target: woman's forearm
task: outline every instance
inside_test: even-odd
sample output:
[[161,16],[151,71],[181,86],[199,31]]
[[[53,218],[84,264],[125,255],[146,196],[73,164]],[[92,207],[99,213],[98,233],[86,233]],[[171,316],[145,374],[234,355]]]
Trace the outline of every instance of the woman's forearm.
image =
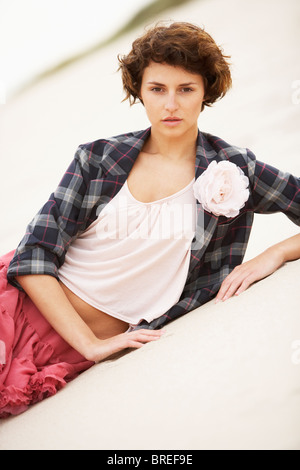
[[58,281],[53,276],[45,275],[25,275],[16,277],[16,279],[31,299],[42,314],[63,339],[87,359],[89,359],[89,355],[95,343],[99,341],[91,330],[76,311],[66,296]]
[[269,250],[278,250],[281,252],[283,259],[283,263],[289,261],[295,260],[300,258],[300,234],[291,237],[270,247]]

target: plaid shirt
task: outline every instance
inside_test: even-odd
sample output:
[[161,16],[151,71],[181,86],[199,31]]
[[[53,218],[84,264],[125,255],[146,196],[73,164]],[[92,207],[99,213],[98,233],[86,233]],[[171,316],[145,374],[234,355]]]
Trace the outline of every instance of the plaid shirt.
[[[200,176],[212,160],[220,161],[228,160],[240,167],[249,180],[250,197],[237,216],[229,219],[224,216],[216,216],[203,210],[202,206],[197,202],[197,225],[195,238],[191,247],[190,264],[185,286],[179,301],[161,316],[151,322],[142,321],[137,328],[159,328],[168,322],[202,305],[212,299],[218,291],[223,280],[237,265],[241,264],[245,253],[253,221],[254,212],[267,214],[280,211],[284,213],[295,223],[300,225],[300,179],[258,161],[251,151],[230,145],[219,138],[199,131],[198,135],[195,174],[196,179]],[[120,190],[151,131],[150,129],[97,141],[79,146],[74,158],[56,190],[30,223],[24,236],[19,245],[9,266],[8,281],[20,289],[20,285],[14,280],[14,276],[30,274],[47,274],[58,278],[59,267],[64,263],[65,255],[72,241],[96,219],[100,211]]]

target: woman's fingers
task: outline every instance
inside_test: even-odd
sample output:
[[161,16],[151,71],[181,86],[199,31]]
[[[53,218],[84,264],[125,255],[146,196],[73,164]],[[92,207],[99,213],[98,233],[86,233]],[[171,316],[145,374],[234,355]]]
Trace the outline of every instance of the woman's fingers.
[[238,295],[248,288],[252,284],[256,281],[260,280],[271,274],[283,264],[285,258],[284,257],[280,249],[279,251],[276,244],[254,258],[234,268],[234,269],[224,280],[216,297],[216,302],[227,299],[233,295]]
[[140,347],[144,344],[159,339],[163,335],[164,331],[162,330],[155,330],[141,329],[137,330],[127,333],[121,334],[117,339],[118,347],[124,349],[128,347],[132,348],[136,347]]
[[255,275],[256,274],[252,273],[245,278],[238,289],[236,290],[235,295],[238,295],[245,291],[253,283],[257,280]]
[[249,269],[244,269],[243,265],[240,265],[233,270],[231,274],[227,276],[223,282],[219,291],[216,297],[216,304],[220,301],[224,301],[234,295],[238,295],[246,290],[256,279],[255,273],[254,273]]
[[162,330],[154,330],[140,329],[142,330],[137,330],[126,334],[128,338],[130,345],[129,347],[139,347],[148,342],[150,342],[158,339],[163,335],[164,331]]
[[99,362],[110,356],[123,350],[129,348],[140,348],[146,343],[157,340],[164,334],[164,330],[152,330],[142,329],[140,330],[136,330],[132,332],[120,334],[105,340],[100,340],[95,356],[92,360],[96,362]]
[[[225,300],[230,297],[230,292],[233,292],[234,288],[233,286],[236,284],[236,274],[233,270],[232,273],[228,275],[222,283],[216,298],[216,303],[221,300]],[[239,287],[238,285],[236,288]]]

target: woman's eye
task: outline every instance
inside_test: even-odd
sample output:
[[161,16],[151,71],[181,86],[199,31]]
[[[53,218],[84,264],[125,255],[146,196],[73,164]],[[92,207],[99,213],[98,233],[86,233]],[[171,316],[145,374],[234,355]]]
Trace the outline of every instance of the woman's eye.
[[[157,93],[163,93],[165,90],[163,88],[159,87],[155,87],[151,88],[151,91]],[[184,93],[188,93],[193,91],[193,89],[189,87],[184,87],[180,89],[179,88],[179,92]]]

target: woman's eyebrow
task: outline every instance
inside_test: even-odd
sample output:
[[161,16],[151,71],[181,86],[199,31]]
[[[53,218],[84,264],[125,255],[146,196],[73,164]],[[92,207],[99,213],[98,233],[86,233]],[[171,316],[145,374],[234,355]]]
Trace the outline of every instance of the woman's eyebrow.
[[[165,86],[165,84],[154,81],[149,81],[151,82],[147,82],[147,84],[150,84],[158,86]],[[185,86],[196,85],[198,84],[195,82],[187,82],[189,83],[184,83],[177,85],[181,87]]]

